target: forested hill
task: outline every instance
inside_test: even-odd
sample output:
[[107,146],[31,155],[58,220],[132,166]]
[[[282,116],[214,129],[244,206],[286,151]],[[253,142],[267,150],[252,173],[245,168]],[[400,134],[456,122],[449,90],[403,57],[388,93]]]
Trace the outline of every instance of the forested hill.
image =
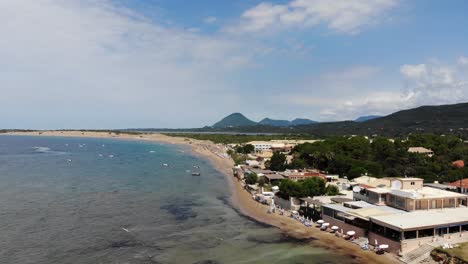
[[375,134],[379,135],[392,136],[405,135],[411,133],[437,133],[441,134],[448,133],[455,133],[464,135],[468,135],[468,103],[461,103],[460,104],[433,106],[424,106],[408,110],[404,110],[382,117],[362,122],[347,121],[318,123],[284,128],[271,126],[258,125],[246,127],[235,127],[219,129],[206,127],[201,129],[196,129],[196,131],[227,132],[239,132],[262,133],[268,132],[273,133],[301,133],[310,134],[318,136],[337,135],[371,135]]
[[412,109],[400,111],[384,117],[367,121],[362,124],[369,127],[378,128],[392,127],[399,128],[428,129],[438,129],[442,130],[451,129],[468,128],[468,103],[461,103],[461,104],[433,106],[424,106]]
[[270,125],[262,125],[250,120],[239,114],[232,115],[211,127],[207,127],[190,129],[133,129],[143,131],[180,132],[219,132],[242,133],[267,133],[290,134],[306,134],[320,137],[338,135],[369,135],[394,136],[405,136],[412,133],[456,134],[468,139],[468,103],[461,103],[460,104],[433,106],[424,106],[412,109],[404,110],[382,117],[369,120],[362,122],[349,121],[331,122],[324,122],[312,124],[300,125],[285,127]]

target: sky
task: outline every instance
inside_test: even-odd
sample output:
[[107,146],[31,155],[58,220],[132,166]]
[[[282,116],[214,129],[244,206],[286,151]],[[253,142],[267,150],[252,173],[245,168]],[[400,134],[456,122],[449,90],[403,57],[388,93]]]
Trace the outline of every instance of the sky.
[[440,1],[436,0],[281,0],[276,1],[244,0],[1,0],[0,8],[0,128],[60,129],[65,128],[184,128],[211,125],[230,113],[239,112],[256,121],[266,117],[277,119],[309,118],[320,121],[350,120],[363,115],[385,115],[400,110],[426,105],[468,102],[468,2],[463,0]]

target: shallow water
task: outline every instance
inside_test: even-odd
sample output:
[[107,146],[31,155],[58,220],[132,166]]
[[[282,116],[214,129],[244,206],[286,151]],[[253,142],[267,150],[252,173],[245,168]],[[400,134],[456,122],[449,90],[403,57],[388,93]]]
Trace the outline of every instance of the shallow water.
[[[321,248],[314,248],[306,241],[298,241],[284,236],[276,229],[255,222],[238,214],[227,202],[229,196],[226,179],[212,167],[207,160],[190,155],[188,150],[180,146],[131,141],[100,139],[6,136],[0,136],[0,263],[40,264],[65,263],[258,263],[351,263],[351,259]],[[189,171],[199,164],[202,177],[192,177]],[[162,166],[166,162],[169,166]]]

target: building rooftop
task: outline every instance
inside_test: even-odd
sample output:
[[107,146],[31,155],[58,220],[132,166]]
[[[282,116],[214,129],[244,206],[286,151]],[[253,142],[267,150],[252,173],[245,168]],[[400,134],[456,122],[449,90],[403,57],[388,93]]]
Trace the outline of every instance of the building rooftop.
[[329,208],[339,212],[348,212],[352,210],[354,210],[354,209],[347,207],[344,206],[340,204],[325,204],[323,205],[322,206],[322,207],[327,208]]
[[347,212],[347,214],[366,220],[369,220],[370,217],[376,216],[389,215],[396,214],[396,212],[394,212],[387,210],[383,210],[382,208],[374,207],[367,207],[365,208],[355,209]]
[[370,188],[368,191],[381,194],[383,193],[387,193],[391,192],[391,189],[387,188]]
[[393,213],[403,213],[407,211],[400,210],[389,206],[383,205],[377,205],[373,204],[363,201],[353,201],[351,202],[346,202],[345,201],[344,206],[349,206],[360,209],[365,208],[377,208],[380,210]]
[[445,184],[435,183],[425,183],[424,186],[440,189],[446,190],[444,189],[449,189],[453,190],[452,189],[456,190],[456,186],[449,185]]
[[408,150],[408,152],[424,153],[432,153],[434,152],[430,149],[429,149],[422,147],[410,147]]
[[280,180],[285,179],[282,175],[278,174],[265,174],[264,177],[268,178],[270,180]]
[[371,216],[372,221],[378,224],[382,224],[396,230],[406,230],[426,228],[437,226],[443,227],[444,226],[449,226],[456,223],[468,223],[468,208],[464,207],[460,207],[458,208],[454,208],[438,210],[425,210],[409,212],[398,214]]
[[390,193],[395,195],[404,197],[409,198],[415,199],[442,198],[458,198],[467,197],[467,195],[462,194],[444,190],[428,187],[422,187],[421,189],[411,190],[413,189],[403,190],[391,190]]

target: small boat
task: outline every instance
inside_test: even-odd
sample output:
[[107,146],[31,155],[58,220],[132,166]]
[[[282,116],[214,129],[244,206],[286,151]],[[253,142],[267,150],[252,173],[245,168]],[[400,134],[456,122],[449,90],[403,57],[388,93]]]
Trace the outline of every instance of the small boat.
[[192,172],[191,175],[194,176],[201,176],[201,173],[199,172]]
[[162,166],[166,167],[170,166],[166,163],[162,164]]

